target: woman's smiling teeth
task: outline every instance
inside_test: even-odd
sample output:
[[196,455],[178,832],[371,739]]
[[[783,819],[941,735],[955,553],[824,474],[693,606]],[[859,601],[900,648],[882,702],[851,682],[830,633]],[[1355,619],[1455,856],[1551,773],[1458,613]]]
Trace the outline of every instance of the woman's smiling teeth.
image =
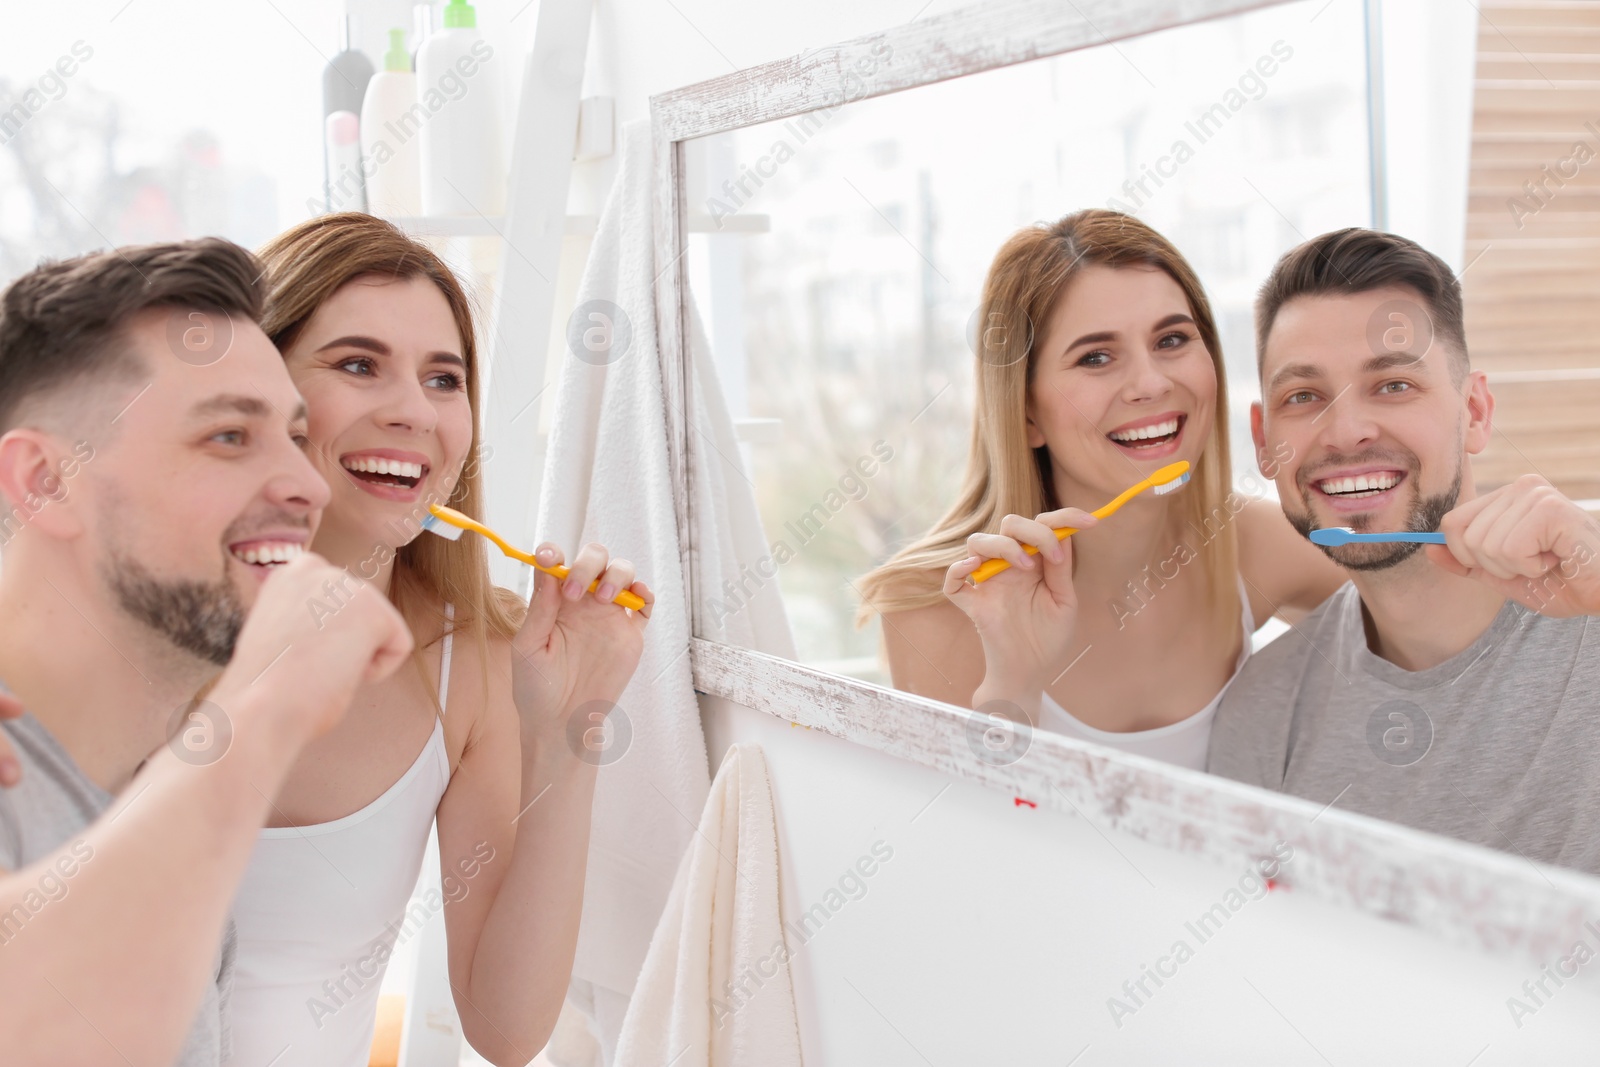
[[1357,496],[1369,496],[1391,489],[1401,481],[1401,475],[1394,472],[1378,472],[1358,476],[1327,479],[1317,482],[1317,489],[1328,495]]
[[239,548],[231,549],[231,555],[247,564],[273,566],[286,563],[300,556],[304,551],[304,545],[290,542],[258,542]]
[[1143,447],[1142,442],[1158,443],[1177,434],[1182,419],[1175,417],[1165,421],[1129,430],[1112,431],[1108,436],[1114,441],[1120,444]]
[[422,477],[422,464],[377,458],[351,457],[342,460],[342,465],[348,470],[354,473],[366,473],[416,479]]
[[405,492],[416,489],[428,469],[424,463],[366,455],[344,456],[340,461],[342,466],[352,477],[377,489]]

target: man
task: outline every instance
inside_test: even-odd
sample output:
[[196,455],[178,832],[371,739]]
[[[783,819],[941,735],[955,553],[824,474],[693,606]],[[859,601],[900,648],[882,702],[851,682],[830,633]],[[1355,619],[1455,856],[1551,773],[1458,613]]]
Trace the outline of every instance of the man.
[[1494,404],[1484,375],[1469,368],[1459,284],[1444,263],[1409,240],[1353,228],[1325,235],[1295,248],[1277,265],[1257,300],[1257,336],[1263,400],[1251,410],[1258,458],[1289,456],[1275,479],[1286,516],[1303,532],[1339,526],[1365,532],[1441,530],[1446,544],[1360,543],[1325,549],[1352,580],[1306,620],[1252,658],[1221,704],[1211,742],[1210,769],[1215,773],[1547,862],[1600,874],[1600,792],[1593,759],[1600,750],[1600,622],[1600,524],[1536,475],[1479,495],[1468,460],[1491,441]]
[[[344,575],[304,550],[329,490],[301,452],[306,413],[277,352],[254,322],[260,311],[259,266],[247,252],[221,240],[106,252],[40,268],[13,283],[0,303],[0,676],[29,714],[0,724],[21,764],[21,781],[0,793],[0,1026],[7,1064],[216,1064],[227,1049],[223,1009],[229,977],[225,935],[229,906],[274,796],[302,746],[338,721],[359,685],[388,675],[411,649],[410,631],[382,595],[363,587],[333,616],[315,617],[306,605]],[[267,548],[286,564],[249,563]]]

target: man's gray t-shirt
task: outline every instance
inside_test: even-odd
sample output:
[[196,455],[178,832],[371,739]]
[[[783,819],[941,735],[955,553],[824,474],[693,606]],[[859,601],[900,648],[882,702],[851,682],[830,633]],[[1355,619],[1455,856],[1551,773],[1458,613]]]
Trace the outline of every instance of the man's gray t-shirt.
[[1368,646],[1362,603],[1354,585],[1346,584],[1308,618],[1251,658],[1218,707],[1207,769],[1219,775],[1550,863],[1600,875],[1600,620],[1547,618],[1508,601],[1479,639],[1458,655],[1428,670],[1409,672],[1374,654]]
[[[37,876],[36,891],[27,895],[23,903],[0,916],[0,947],[15,937],[25,935],[25,927],[34,914],[70,893],[71,878],[82,866],[93,862],[93,854],[80,835],[115,799],[86,777],[47,729],[31,715],[0,723],[22,766],[22,781],[11,789],[0,788],[0,869],[16,872],[72,840],[78,839],[63,857]],[[217,955],[215,985],[207,987],[194,1024],[175,1067],[217,1067],[228,1052],[226,1017],[235,953],[235,936],[231,921]],[[162,991],[134,991],[130,995],[162,996]],[[93,1006],[81,1005],[81,1009],[92,1018]]]

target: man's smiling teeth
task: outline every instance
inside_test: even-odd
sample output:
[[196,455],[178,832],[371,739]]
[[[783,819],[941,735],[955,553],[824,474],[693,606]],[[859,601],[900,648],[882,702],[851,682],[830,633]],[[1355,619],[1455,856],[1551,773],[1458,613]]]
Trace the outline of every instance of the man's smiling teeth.
[[342,465],[351,472],[369,473],[410,478],[421,478],[423,468],[420,464],[377,458],[347,458],[342,461]]
[[1387,472],[1359,476],[1331,479],[1319,482],[1317,486],[1323,493],[1331,495],[1362,494],[1370,495],[1393,488],[1401,480],[1399,475]]
[[1108,435],[1114,440],[1120,442],[1131,442],[1151,438],[1168,436],[1177,432],[1179,424],[1177,417],[1164,422],[1126,431],[1117,431]]
[[270,565],[286,563],[300,556],[304,551],[304,547],[298,543],[283,542],[279,543],[257,543],[244,548],[232,550],[232,556],[246,563]]

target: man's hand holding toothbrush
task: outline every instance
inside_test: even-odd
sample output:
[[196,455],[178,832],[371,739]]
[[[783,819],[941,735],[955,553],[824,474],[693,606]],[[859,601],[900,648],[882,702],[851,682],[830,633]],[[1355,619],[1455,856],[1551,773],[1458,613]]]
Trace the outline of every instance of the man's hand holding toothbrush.
[[[331,729],[345,714],[359,686],[381,680],[393,672],[411,652],[414,643],[408,626],[384,594],[308,551],[290,562],[276,567],[263,585],[238,637],[231,662],[205,698],[225,711],[237,730],[247,724],[269,742],[276,756],[293,755],[307,742]],[[330,614],[311,610],[313,603],[326,603],[328,587],[346,590],[337,609]],[[288,762],[273,770],[288,771]]]
[[1459,505],[1441,519],[1440,530],[1446,537],[1445,546],[1427,546],[1426,554],[1437,565],[1451,573],[1479,581],[1530,609],[1555,618],[1600,614],[1600,522],[1538,475],[1527,475]]

